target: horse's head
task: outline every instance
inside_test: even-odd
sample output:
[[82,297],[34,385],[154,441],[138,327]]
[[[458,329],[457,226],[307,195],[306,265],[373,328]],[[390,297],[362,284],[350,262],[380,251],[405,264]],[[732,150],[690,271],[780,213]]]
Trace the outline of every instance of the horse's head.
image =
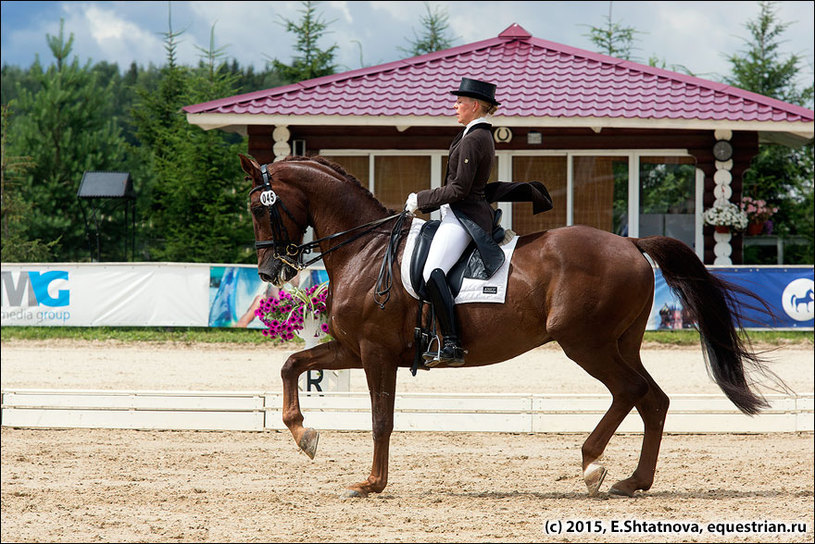
[[305,198],[300,191],[277,178],[273,179],[274,165],[259,165],[256,161],[241,154],[240,159],[242,167],[253,183],[250,191],[249,206],[252,217],[258,258],[258,274],[262,280],[276,285],[280,285],[293,278],[298,272],[299,253],[296,247],[302,242],[306,224]]

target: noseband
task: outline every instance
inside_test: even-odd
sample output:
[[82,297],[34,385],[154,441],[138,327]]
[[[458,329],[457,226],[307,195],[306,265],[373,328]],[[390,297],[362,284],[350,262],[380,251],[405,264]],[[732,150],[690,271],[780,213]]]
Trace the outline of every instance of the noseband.
[[[260,191],[260,202],[268,209],[270,224],[272,232],[272,240],[255,240],[255,249],[263,249],[272,248],[274,258],[281,260],[294,269],[299,271],[318,261],[325,255],[347,244],[372,231],[378,226],[393,219],[399,218],[394,228],[394,232],[400,231],[407,212],[403,212],[370,222],[345,231],[330,235],[308,243],[299,245],[291,241],[279,210],[279,207],[301,231],[305,233],[305,228],[301,227],[272,188],[271,183],[271,176],[268,171],[268,164],[262,164],[261,169],[263,184],[251,189],[249,195]],[[303,255],[311,252],[319,246],[320,242],[333,239],[361,229],[366,229],[347,240],[331,247],[318,256],[303,262]],[[395,244],[398,245],[398,237]]]

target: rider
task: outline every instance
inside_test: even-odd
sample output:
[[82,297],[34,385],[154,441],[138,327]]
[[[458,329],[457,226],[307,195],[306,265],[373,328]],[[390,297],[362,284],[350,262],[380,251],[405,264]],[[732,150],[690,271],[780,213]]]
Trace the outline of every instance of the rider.
[[491,128],[485,117],[497,111],[499,103],[495,99],[496,85],[489,83],[463,77],[459,89],[450,93],[458,97],[454,105],[458,122],[466,127],[457,135],[450,146],[446,178],[443,186],[409,194],[404,208],[411,214],[418,209],[425,213],[440,209],[442,220],[432,242],[423,272],[427,293],[436,313],[443,338],[443,345],[439,352],[428,351],[424,356],[428,368],[444,363],[457,367],[464,364],[464,352],[460,344],[453,299],[446,275],[461,256],[474,237],[489,236],[493,223],[493,210],[485,198],[485,187],[491,174],[495,151]]

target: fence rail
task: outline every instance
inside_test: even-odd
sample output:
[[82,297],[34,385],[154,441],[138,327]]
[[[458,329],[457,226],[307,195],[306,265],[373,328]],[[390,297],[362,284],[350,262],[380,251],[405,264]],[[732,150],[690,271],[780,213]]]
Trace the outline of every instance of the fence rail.
[[[104,428],[117,429],[257,431],[286,429],[282,422],[282,394],[260,392],[57,390],[12,389],[2,391],[2,425],[8,427],[39,428]],[[395,431],[446,431],[534,433],[586,433],[594,428],[610,404],[610,396],[589,394],[444,394],[403,393],[397,395],[395,403]],[[812,432],[815,427],[813,393],[792,396],[770,395],[771,408],[754,418],[743,415],[724,396],[708,394],[673,395],[664,431],[678,433],[735,433]],[[301,394],[301,405],[307,425],[322,430],[371,430],[370,396],[366,393],[324,393],[317,395]],[[620,427],[619,432],[642,432],[642,424],[636,412],[632,410]]]

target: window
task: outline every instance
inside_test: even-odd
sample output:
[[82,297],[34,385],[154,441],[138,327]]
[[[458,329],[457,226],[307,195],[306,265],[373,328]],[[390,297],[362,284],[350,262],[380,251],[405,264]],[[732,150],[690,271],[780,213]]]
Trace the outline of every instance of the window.
[[553,209],[544,213],[532,215],[532,203],[512,203],[512,229],[520,235],[546,230],[566,225],[567,156],[514,156],[512,164],[512,180],[517,182],[540,181],[546,186],[553,200]]
[[[375,156],[374,161],[374,194],[386,207],[396,210],[403,210],[407,196],[411,193],[430,188],[431,174],[431,158],[427,156]],[[418,216],[426,219],[428,218],[420,214]]]
[[694,157],[642,156],[639,163],[640,192],[639,205],[639,236],[662,235],[679,239],[691,247],[695,245],[695,162]]
[[360,182],[363,187],[368,188],[370,179],[369,174],[369,160],[367,155],[361,156],[340,156],[324,155],[323,157],[338,164],[348,173],[355,177]]
[[627,234],[628,156],[574,156],[573,161],[573,224],[583,224],[619,234]]

